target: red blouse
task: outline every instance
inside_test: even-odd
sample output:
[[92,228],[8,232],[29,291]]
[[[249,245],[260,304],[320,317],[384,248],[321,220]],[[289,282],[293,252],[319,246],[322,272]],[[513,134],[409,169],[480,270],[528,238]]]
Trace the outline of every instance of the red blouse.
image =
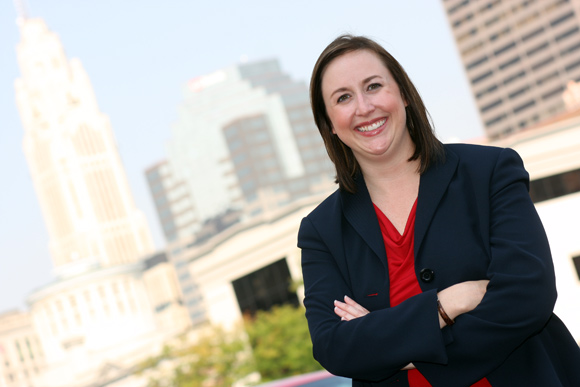
[[[407,299],[422,292],[415,272],[414,263],[414,227],[417,203],[417,199],[410,212],[403,234],[401,235],[398,230],[394,227],[390,221],[376,205],[374,206],[379,222],[385,246],[388,259],[389,280],[390,286],[389,290],[391,307],[395,306]],[[408,381],[410,387],[431,387],[430,383],[425,378],[417,369],[408,370]],[[485,377],[472,386],[473,387],[492,387]]]

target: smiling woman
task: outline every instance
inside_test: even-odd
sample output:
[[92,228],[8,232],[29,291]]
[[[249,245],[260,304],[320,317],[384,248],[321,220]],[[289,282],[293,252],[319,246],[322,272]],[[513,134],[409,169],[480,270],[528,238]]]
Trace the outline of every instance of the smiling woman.
[[546,235],[527,190],[529,181],[521,159],[514,150],[461,144],[443,145],[435,138],[425,105],[403,68],[385,49],[368,38],[347,35],[338,37],[322,52],[314,68],[311,83],[311,103],[315,120],[336,171],[339,189],[302,220],[298,236],[305,289],[305,306],[315,357],[329,372],[353,379],[353,386],[378,386],[449,387],[580,386],[580,350],[562,322],[552,313],[556,296],[553,265]]

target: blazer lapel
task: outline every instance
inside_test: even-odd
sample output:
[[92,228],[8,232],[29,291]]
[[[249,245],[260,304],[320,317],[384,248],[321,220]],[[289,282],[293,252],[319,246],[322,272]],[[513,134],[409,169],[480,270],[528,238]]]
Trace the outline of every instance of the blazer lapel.
[[347,220],[386,266],[386,253],[383,238],[375,211],[362,174],[359,173],[356,179],[357,187],[356,195],[341,191],[341,195],[344,215]]
[[414,253],[416,258],[422,242],[435,212],[455,173],[458,163],[458,158],[456,154],[446,150],[446,158],[444,163],[431,166],[421,177],[420,182],[416,214],[415,225]]

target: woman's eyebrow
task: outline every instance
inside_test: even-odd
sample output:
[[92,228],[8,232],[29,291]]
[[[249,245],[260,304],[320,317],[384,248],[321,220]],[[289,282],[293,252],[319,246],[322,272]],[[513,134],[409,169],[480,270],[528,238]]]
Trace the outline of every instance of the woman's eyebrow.
[[[349,90],[348,89],[347,87],[340,87],[330,94],[331,98],[334,94],[339,93],[341,93]],[[381,77],[378,75],[372,75],[364,79],[363,80],[360,84],[364,84],[374,79],[374,78]]]

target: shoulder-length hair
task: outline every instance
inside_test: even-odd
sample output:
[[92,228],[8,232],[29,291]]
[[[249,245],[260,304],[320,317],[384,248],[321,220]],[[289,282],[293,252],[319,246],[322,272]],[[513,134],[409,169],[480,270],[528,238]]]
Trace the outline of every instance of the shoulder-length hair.
[[314,67],[310,84],[310,101],[314,119],[322,137],[329,156],[336,169],[336,181],[340,189],[352,193],[356,192],[355,176],[360,172],[360,167],[351,149],[332,133],[332,125],[328,117],[322,93],[322,80],[326,69],[333,60],[347,53],[360,50],[369,50],[377,55],[392,75],[399,88],[403,98],[407,102],[406,113],[406,124],[411,138],[415,146],[415,150],[409,161],[420,159],[419,171],[420,175],[425,172],[432,163],[436,162],[444,157],[444,150],[442,145],[435,135],[431,122],[430,116],[417,90],[400,64],[380,45],[374,41],[363,36],[341,35],[328,45],[320,55]]

